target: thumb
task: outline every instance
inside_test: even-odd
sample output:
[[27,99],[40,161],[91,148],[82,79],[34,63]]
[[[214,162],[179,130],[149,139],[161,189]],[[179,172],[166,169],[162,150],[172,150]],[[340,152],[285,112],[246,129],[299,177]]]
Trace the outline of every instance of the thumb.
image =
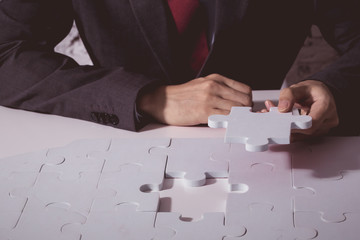
[[291,111],[294,105],[295,101],[295,97],[291,88],[286,88],[281,90],[279,100],[278,108],[279,112],[287,112]]

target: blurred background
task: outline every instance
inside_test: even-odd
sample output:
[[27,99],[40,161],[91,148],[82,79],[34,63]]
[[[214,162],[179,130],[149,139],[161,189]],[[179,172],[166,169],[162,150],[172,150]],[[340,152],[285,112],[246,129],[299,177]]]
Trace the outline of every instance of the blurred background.
[[[336,51],[331,48],[324,40],[319,30],[316,26],[313,26],[311,30],[310,36],[306,39],[305,43],[292,67],[288,73],[286,77],[286,84],[289,85],[300,80],[305,78],[313,73],[318,71],[322,69],[331,63],[338,58]],[[76,28],[75,24],[74,24],[71,31],[67,37],[57,46],[56,45],[55,51],[65,54],[71,57],[76,60],[79,64],[84,65],[91,65],[92,63],[83,44]]]

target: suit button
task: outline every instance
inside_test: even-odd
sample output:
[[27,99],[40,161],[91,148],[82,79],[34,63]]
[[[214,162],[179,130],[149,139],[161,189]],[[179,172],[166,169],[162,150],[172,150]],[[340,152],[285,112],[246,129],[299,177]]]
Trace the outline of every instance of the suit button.
[[102,113],[96,112],[92,112],[91,115],[92,120],[96,121],[98,123],[108,125],[106,124],[118,125],[119,123],[119,118],[114,114]]
[[96,122],[99,123],[100,123],[100,113],[96,112],[91,112],[91,119]]
[[109,120],[112,125],[118,125],[119,123],[119,118],[114,114],[110,115],[110,116]]

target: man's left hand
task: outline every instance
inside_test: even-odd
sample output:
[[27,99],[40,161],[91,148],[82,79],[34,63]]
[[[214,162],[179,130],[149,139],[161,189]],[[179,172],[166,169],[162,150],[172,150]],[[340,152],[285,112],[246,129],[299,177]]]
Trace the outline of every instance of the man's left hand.
[[[312,127],[304,130],[298,129],[292,130],[291,141],[301,140],[313,136],[319,136],[328,133],[330,129],[335,127],[339,124],[339,120],[334,97],[328,87],[322,82],[314,80],[306,80],[281,90],[279,99],[278,110],[281,112],[290,112],[294,106],[301,109],[301,114],[306,114],[312,117]],[[268,110],[275,105],[270,101],[266,101],[265,104]]]

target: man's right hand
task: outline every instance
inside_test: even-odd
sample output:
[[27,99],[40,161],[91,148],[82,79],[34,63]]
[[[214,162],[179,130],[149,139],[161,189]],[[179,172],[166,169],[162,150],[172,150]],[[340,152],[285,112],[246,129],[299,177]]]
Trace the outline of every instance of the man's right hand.
[[208,116],[215,114],[221,114],[226,115],[230,113],[231,107],[236,106],[252,106],[252,91],[250,87],[244,84],[217,74],[212,74],[205,77],[195,79],[183,84],[178,85],[162,86],[152,91],[139,96],[137,103],[137,109],[142,113],[148,114],[158,121],[165,124],[184,126],[203,124],[208,123]]

